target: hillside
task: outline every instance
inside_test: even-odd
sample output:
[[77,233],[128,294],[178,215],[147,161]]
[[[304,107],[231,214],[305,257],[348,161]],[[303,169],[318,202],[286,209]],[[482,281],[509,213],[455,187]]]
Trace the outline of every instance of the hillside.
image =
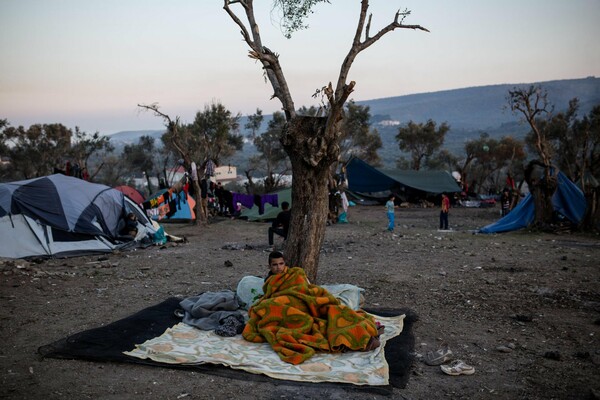
[[[411,120],[418,122],[424,122],[429,119],[440,122],[448,122],[453,129],[468,130],[479,130],[496,129],[502,125],[514,122],[518,119],[511,111],[506,109],[508,91],[516,87],[528,87],[531,83],[522,84],[506,84],[467,88],[409,95],[357,102],[356,103],[369,106],[374,120],[390,119],[405,123]],[[574,97],[579,97],[581,104],[581,113],[587,113],[593,105],[600,103],[600,78],[589,77],[584,79],[563,80],[533,83],[540,85],[548,91],[548,100],[558,110],[566,109],[569,101]]]
[[[588,113],[594,105],[600,104],[600,78],[588,77],[588,78],[517,84],[502,84],[399,96],[356,102],[370,107],[372,126],[378,130],[382,138],[383,147],[380,153],[386,167],[393,167],[399,152],[395,137],[399,125],[410,121],[423,122],[431,119],[439,123],[446,122],[451,126],[446,138],[445,147],[456,154],[460,154],[465,142],[478,137],[482,131],[493,137],[508,135],[523,137],[529,129],[519,122],[521,118],[506,108],[508,91],[517,87],[527,87],[533,84],[540,84],[548,93],[548,99],[557,112],[567,109],[569,100],[576,97],[580,100],[580,116]],[[125,131],[111,135],[111,140],[117,148],[121,148],[124,144],[135,143],[140,136],[147,135],[159,138],[165,130]],[[241,167],[250,155],[254,154],[254,145],[246,144],[243,153],[235,156],[230,162]],[[266,114],[262,129],[266,129],[270,116]],[[243,117],[239,125],[243,127],[247,117]]]

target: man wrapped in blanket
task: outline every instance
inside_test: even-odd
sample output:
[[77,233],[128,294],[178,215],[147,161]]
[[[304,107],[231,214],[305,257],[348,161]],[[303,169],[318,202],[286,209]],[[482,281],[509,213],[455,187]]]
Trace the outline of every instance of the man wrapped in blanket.
[[329,352],[353,351],[368,351],[376,349],[380,345],[378,328],[373,318],[362,311],[355,311],[341,303],[325,289],[316,285],[310,284],[302,268],[287,266],[282,253],[276,251],[269,253],[269,265],[270,271],[263,287],[264,295],[249,309],[249,319],[242,334],[247,341],[258,343],[267,341],[283,361],[297,365],[308,359],[318,350]]

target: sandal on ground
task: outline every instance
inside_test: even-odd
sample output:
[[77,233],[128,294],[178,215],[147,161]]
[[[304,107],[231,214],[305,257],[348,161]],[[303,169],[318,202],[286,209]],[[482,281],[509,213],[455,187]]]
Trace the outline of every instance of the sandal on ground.
[[385,325],[381,324],[380,322],[376,322],[376,324],[378,335],[379,336],[383,334],[385,329]]
[[471,375],[475,373],[475,368],[467,364],[460,360],[454,360],[451,364],[445,365],[441,365],[441,370],[445,373],[449,375],[455,376],[462,375]]
[[427,365],[434,366],[440,365],[452,359],[453,354],[449,347],[447,343],[443,343],[439,349],[435,351],[431,351],[427,352],[424,358],[424,361]]
[[381,344],[379,339],[380,338],[372,336],[374,337],[371,337],[365,349],[365,351],[371,351],[377,349],[380,345]]

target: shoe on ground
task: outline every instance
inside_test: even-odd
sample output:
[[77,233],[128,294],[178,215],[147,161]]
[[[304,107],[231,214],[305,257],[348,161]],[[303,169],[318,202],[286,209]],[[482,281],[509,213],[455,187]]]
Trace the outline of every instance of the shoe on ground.
[[381,344],[379,338],[374,336],[372,337],[371,337],[365,349],[365,351],[371,351],[377,349],[380,345]]
[[425,356],[424,361],[427,365],[433,366],[437,366],[443,364],[452,359],[453,353],[450,349],[447,343],[443,343],[439,349],[435,351],[431,351],[427,352]]
[[462,375],[471,375],[475,373],[475,368],[465,363],[461,360],[456,360],[451,363],[446,365],[441,365],[440,367],[443,372],[449,375],[455,376]]

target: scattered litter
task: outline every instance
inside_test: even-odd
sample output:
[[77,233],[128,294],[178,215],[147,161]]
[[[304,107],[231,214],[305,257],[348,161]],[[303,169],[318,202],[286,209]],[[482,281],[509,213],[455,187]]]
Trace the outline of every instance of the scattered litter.
[[561,359],[561,355],[559,351],[547,351],[546,353],[545,351],[544,358],[560,361]]
[[511,348],[507,346],[502,345],[497,347],[496,346],[496,350],[503,353],[508,353],[512,352],[512,350]]

